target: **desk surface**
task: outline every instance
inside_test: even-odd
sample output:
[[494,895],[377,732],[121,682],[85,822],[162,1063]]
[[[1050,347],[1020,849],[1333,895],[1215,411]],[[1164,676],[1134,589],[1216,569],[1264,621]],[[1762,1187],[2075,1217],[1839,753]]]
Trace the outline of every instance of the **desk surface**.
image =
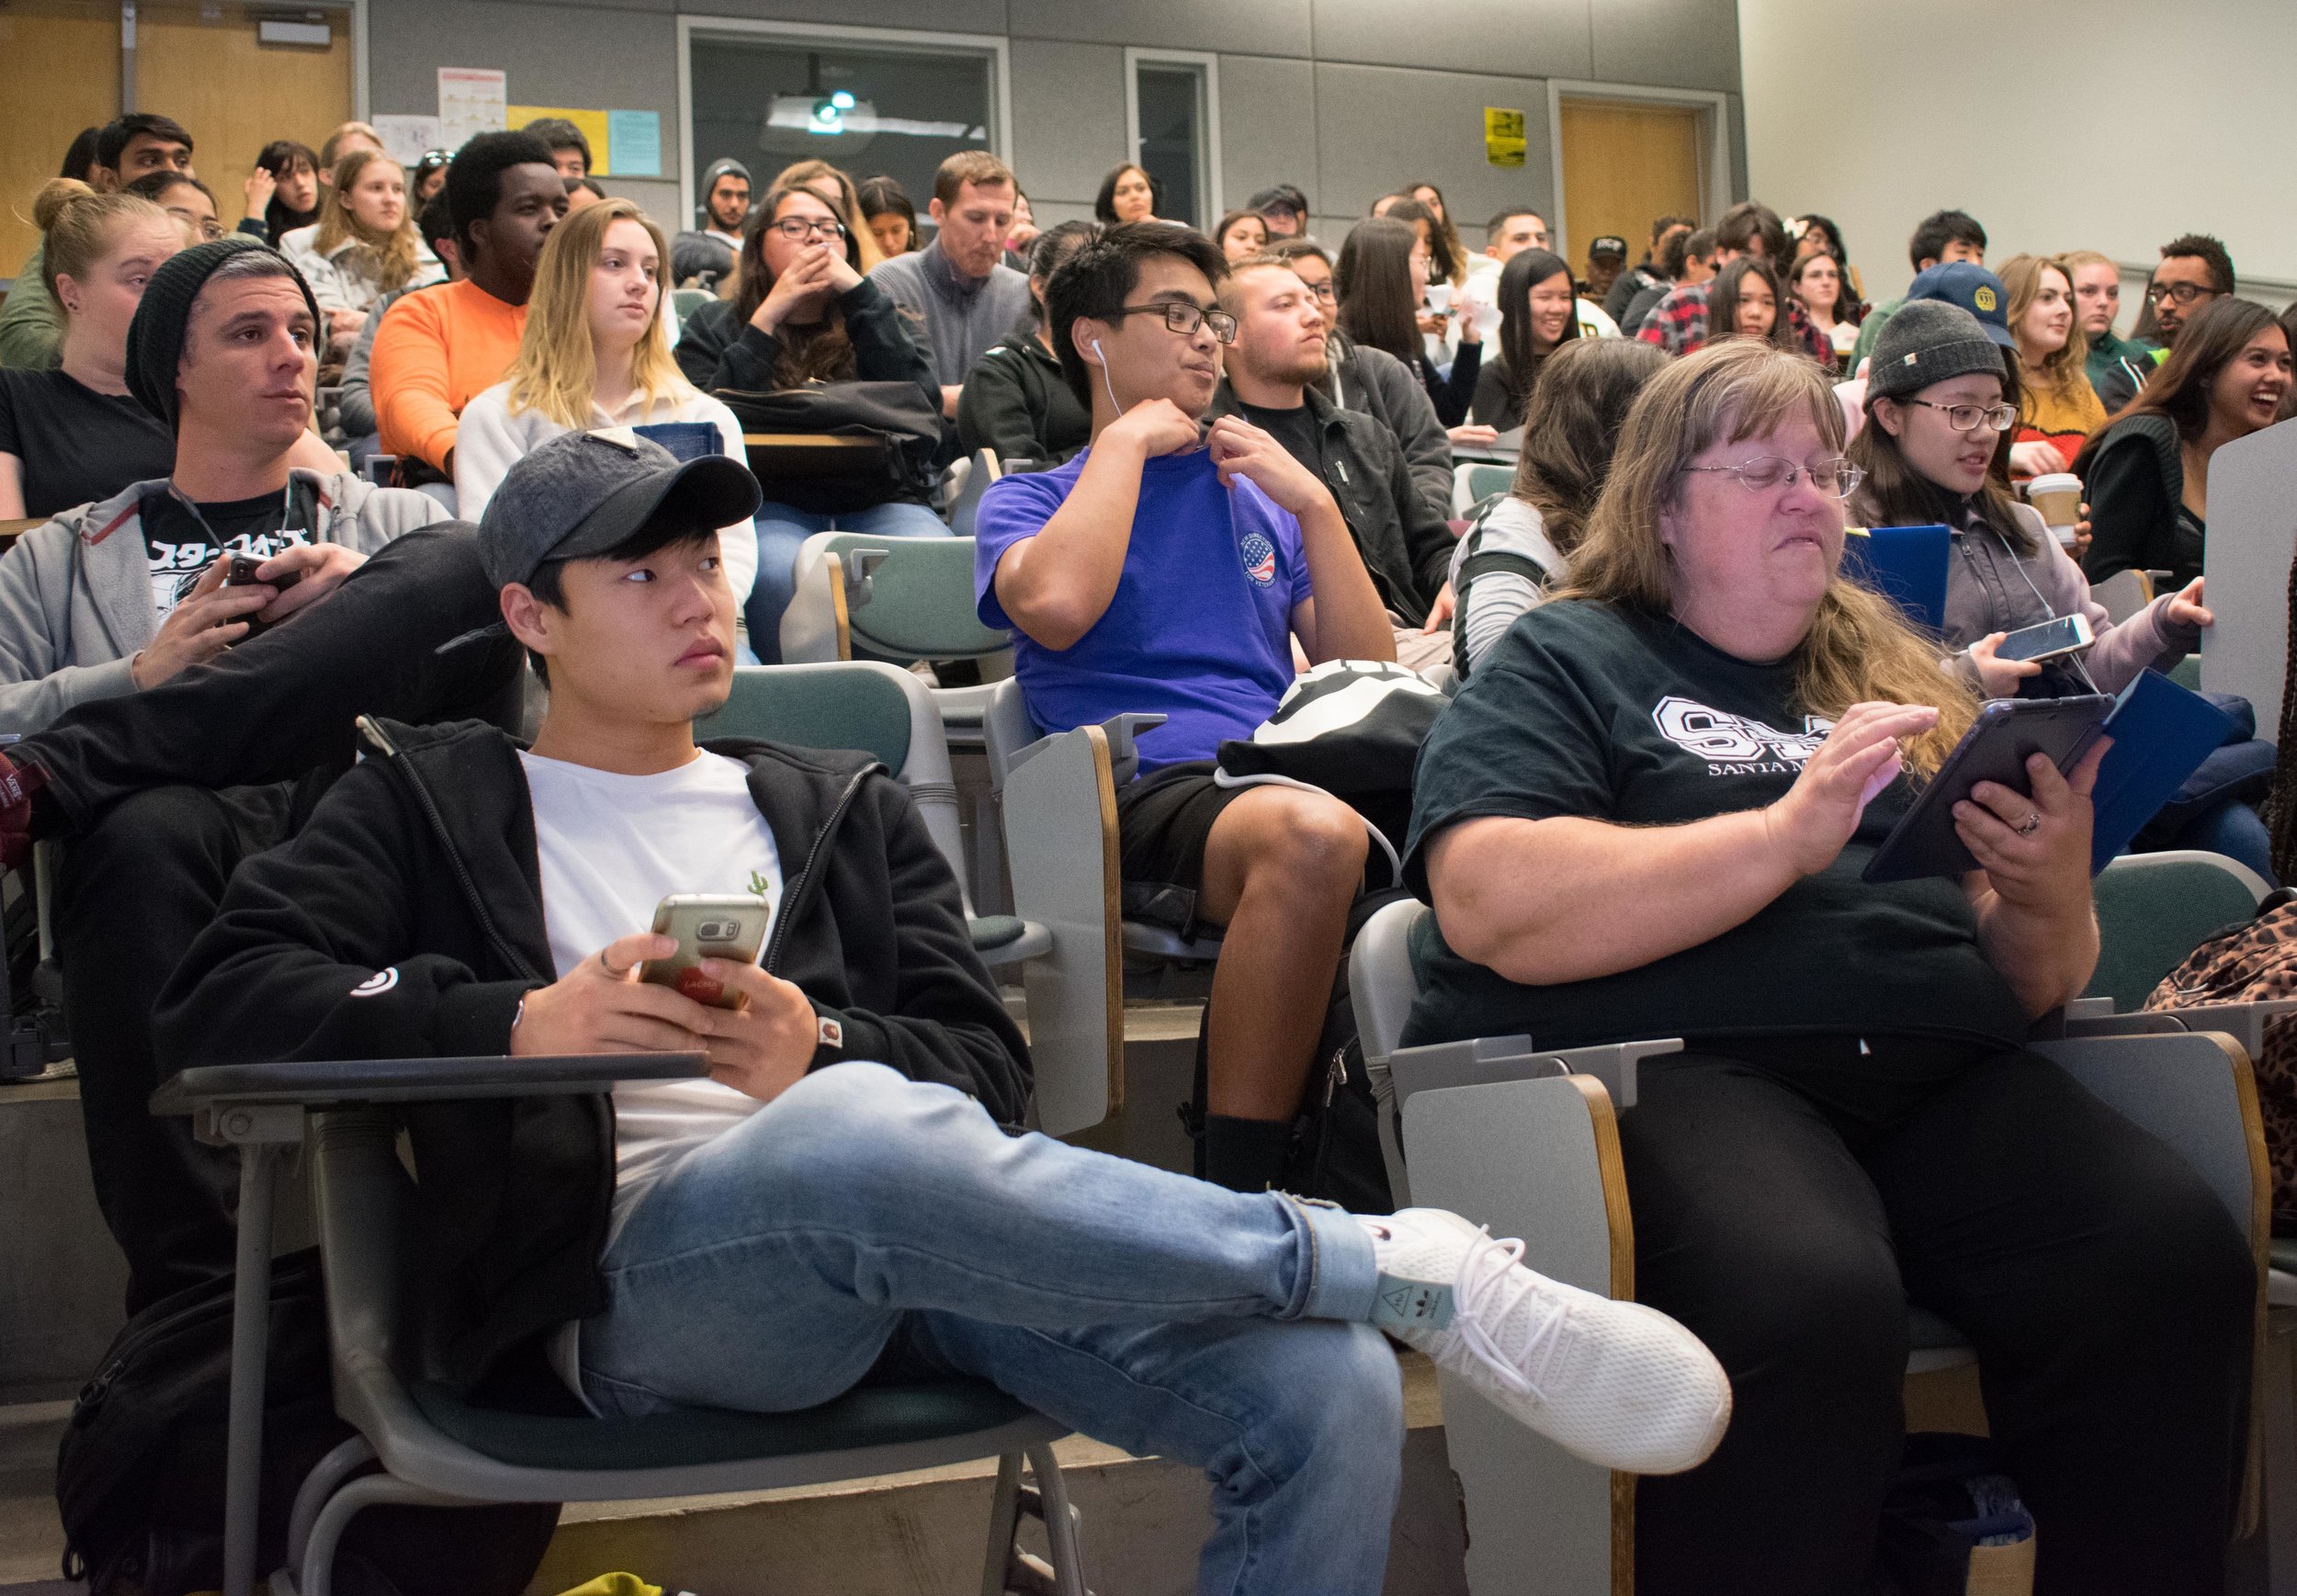
[[856,448],[875,448],[880,446],[881,439],[825,434],[746,434],[742,436],[745,447],[752,451],[778,447]]

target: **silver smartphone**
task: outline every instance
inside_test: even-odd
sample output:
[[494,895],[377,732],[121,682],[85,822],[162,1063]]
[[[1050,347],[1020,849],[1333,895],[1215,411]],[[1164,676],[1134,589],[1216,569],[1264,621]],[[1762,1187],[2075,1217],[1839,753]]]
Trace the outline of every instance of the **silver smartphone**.
[[1996,649],[1996,658],[2010,661],[2045,661],[2080,653],[2093,646],[2096,640],[2090,623],[2081,614],[2071,614],[2010,632]]
[[674,937],[680,945],[674,956],[640,964],[639,979],[671,988],[704,1005],[739,1010],[747,1001],[699,969],[702,960],[714,958],[754,966],[760,960],[772,919],[772,906],[766,899],[752,895],[678,894],[664,897],[658,904],[651,929],[655,934]]

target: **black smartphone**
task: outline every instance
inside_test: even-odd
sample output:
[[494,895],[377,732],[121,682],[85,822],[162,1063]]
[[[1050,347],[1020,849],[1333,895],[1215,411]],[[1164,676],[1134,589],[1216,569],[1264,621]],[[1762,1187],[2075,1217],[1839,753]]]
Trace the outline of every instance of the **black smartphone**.
[[2028,788],[2027,761],[2036,753],[2046,753],[2062,773],[2070,768],[2088,749],[2115,703],[2108,695],[2086,695],[2061,698],[1991,700],[1985,705],[1974,723],[1867,863],[1861,877],[1870,884],[1965,873],[1980,867],[1955,829],[1952,809],[1981,782],[1991,782],[2022,792]]
[[[266,560],[242,552],[229,555],[226,575],[221,585],[225,587],[256,585],[261,582],[256,573]],[[248,640],[269,629],[274,623],[263,621],[251,615],[245,617],[248,629],[241,640]],[[274,579],[269,584],[282,593],[299,583],[304,573],[296,570],[281,579]]]

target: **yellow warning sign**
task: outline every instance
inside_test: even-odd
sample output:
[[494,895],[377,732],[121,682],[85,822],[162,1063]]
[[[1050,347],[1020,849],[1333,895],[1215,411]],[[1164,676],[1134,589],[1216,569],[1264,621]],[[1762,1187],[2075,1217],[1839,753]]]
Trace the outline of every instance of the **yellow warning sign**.
[[1487,107],[1484,110],[1484,129],[1488,163],[1495,166],[1519,168],[1525,165],[1526,141],[1525,114],[1522,110]]

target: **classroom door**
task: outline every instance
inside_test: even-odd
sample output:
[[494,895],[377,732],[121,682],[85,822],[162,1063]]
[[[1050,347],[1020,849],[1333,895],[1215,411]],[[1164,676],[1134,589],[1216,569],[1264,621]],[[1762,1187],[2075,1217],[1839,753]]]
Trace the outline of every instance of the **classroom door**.
[[318,150],[333,129],[353,115],[349,13],[341,9],[296,13],[299,28],[324,28],[325,42],[266,42],[258,36],[260,14],[243,6],[144,1],[138,8],[137,107],[175,118],[194,137],[194,167],[216,193],[219,216],[229,230],[245,211],[243,185],[263,146],[274,139],[292,139]]
[[58,175],[72,141],[83,128],[106,122],[118,114],[120,83],[120,13],[118,0],[12,0],[0,9],[0,277],[13,277],[39,240],[32,220],[34,199],[42,185]]
[[1559,108],[1567,238],[1559,242],[1575,267],[1584,270],[1586,243],[1601,235],[1616,235],[1627,241],[1631,263],[1641,258],[1654,218],[1668,214],[1689,216],[1706,223],[1715,219],[1702,215],[1701,197],[1703,157],[1701,112],[1691,107],[1566,99]]

